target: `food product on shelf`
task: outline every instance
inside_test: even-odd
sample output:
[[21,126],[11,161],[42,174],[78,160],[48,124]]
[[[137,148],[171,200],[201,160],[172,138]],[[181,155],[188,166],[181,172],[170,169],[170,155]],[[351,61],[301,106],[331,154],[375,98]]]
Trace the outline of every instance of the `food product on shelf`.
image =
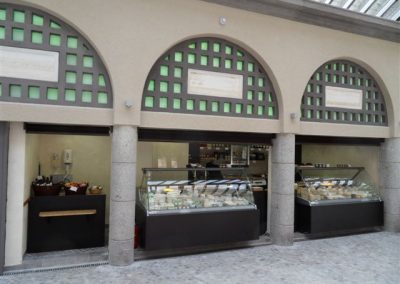
[[158,187],[155,191],[149,188],[148,202],[150,210],[160,210],[181,209],[218,207],[235,206],[243,206],[251,204],[248,200],[248,194],[252,192],[234,185],[229,186],[223,185],[221,191],[218,186],[212,185],[205,186],[203,185],[198,185],[196,186],[186,186],[181,188],[175,187],[170,187],[164,188]]
[[64,186],[69,187],[85,187],[89,184],[86,182],[68,182],[64,184],[66,185]]
[[296,191],[297,196],[310,201],[328,200],[347,199],[356,199],[373,198],[375,194],[373,188],[367,184],[362,182],[360,183],[356,183],[352,180],[334,179],[330,179],[322,181],[314,180],[305,180],[305,182],[298,182]]

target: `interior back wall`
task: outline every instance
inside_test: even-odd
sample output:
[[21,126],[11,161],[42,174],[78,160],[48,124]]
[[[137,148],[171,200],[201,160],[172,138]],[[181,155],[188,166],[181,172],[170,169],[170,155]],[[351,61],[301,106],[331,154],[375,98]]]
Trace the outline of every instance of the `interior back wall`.
[[[63,149],[72,149],[72,164],[70,172],[73,177],[73,181],[89,181],[89,186],[96,185],[103,185],[103,193],[109,195],[110,180],[111,150],[111,137],[105,136],[62,135],[49,135],[41,134],[39,137],[39,160],[41,167],[41,174],[47,176],[54,174],[65,174],[65,167],[63,161]],[[106,198],[106,221],[108,224],[109,208],[109,198]],[[53,158],[55,153],[56,159]]]
[[343,145],[310,144],[302,145],[302,163],[328,163],[332,165],[341,164],[350,164],[353,166],[358,166],[365,167],[366,171],[369,175],[373,184],[378,187],[379,177],[378,168],[379,170],[379,146]]

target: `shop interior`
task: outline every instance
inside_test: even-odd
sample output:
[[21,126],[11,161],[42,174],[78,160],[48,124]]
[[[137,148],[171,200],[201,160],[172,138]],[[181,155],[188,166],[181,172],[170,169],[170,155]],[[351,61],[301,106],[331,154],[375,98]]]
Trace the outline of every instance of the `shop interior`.
[[108,237],[109,211],[109,191],[111,167],[111,137],[106,135],[45,134],[37,133],[27,133],[26,138],[24,225],[24,239],[27,253],[32,253],[70,249],[106,246]]
[[268,173],[270,158],[270,146],[265,144],[254,144],[211,142],[147,142],[143,141],[138,143],[138,153],[150,153],[138,156],[137,179],[137,188],[136,223],[139,228],[140,246],[148,251],[153,250],[177,249],[246,241],[258,240],[260,235],[265,235],[267,229]]
[[[145,155],[138,155],[137,178],[137,187],[141,186],[143,178],[143,168],[184,168],[192,166],[213,168],[245,167],[250,181],[259,182],[261,186],[267,186],[268,172],[268,168],[269,146],[260,144],[240,144],[218,143],[189,143],[167,142],[138,142],[138,153],[149,153]],[[170,173],[168,179],[173,178],[173,173]]]
[[[62,240],[69,234],[63,230],[70,230],[78,223],[89,224],[93,222],[105,229],[98,231],[91,229],[104,237],[101,241],[103,246],[107,245],[109,217],[109,191],[111,167],[111,137],[107,135],[85,135],[54,133],[48,134],[28,132],[26,136],[26,151],[24,224],[25,246],[26,253],[32,253],[98,246],[99,243]],[[139,141],[137,148],[138,155],[136,186],[138,191],[143,185],[143,168],[167,168],[208,167],[224,169],[235,168],[245,168],[245,179],[265,192],[265,203],[267,202],[266,193],[268,182],[269,146],[261,144],[219,143],[196,142],[192,143]],[[101,197],[105,198],[103,227],[93,218],[98,215],[101,219],[101,204],[85,204],[87,198]],[[187,174],[169,172],[159,177],[168,180],[187,177]],[[72,232],[73,237],[81,237],[86,240],[97,237],[93,235],[85,235],[85,232]],[[266,230],[267,216],[266,211],[262,215],[264,225],[263,234]],[[44,216],[50,212],[58,212],[59,216]],[[70,187],[77,187],[76,194],[71,194]],[[95,213],[88,212],[96,206],[100,206]],[[92,187],[101,188],[100,192],[92,192]],[[60,198],[62,205],[57,201],[50,198]],[[64,224],[61,220],[72,220]],[[51,243],[58,243],[54,246],[47,244]],[[80,187],[86,187],[83,192]]]
[[319,144],[315,143],[305,143],[296,145],[295,208],[295,231],[312,236],[347,233],[361,231],[380,230],[383,225],[383,207],[382,194],[379,190],[379,140],[373,141],[364,140],[363,143],[358,142],[352,144],[340,143],[336,144],[330,143]]
[[[95,233],[104,236],[101,240],[103,247],[107,244],[109,216],[109,191],[111,167],[111,137],[107,135],[77,135],[28,133],[26,137],[25,204],[24,209],[25,223],[24,233],[28,252],[41,252],[40,248],[30,249],[29,241],[38,242],[28,234],[37,230],[37,222],[31,220],[30,211],[39,214],[44,211],[52,211],[56,209],[43,209],[33,204],[35,194],[34,187],[46,184],[64,182],[59,194],[78,199],[78,195],[65,193],[69,188],[75,186],[79,191],[81,184],[87,185],[84,197],[104,196],[104,208],[102,213],[101,204],[82,205],[82,201],[75,199],[81,207],[64,207],[57,211],[85,211],[81,215],[71,216],[65,219],[90,221],[93,216],[87,211],[95,206],[100,206],[94,215],[102,218],[100,226],[101,230]],[[240,180],[247,180],[252,193],[250,200],[256,205],[257,214],[257,238],[269,231],[268,224],[270,194],[268,190],[270,181],[270,152],[272,147],[268,144],[228,142],[180,142],[146,141],[140,140],[137,146],[137,159],[136,186],[137,192],[148,189],[147,178],[142,169],[169,169],[164,172],[158,170],[156,179],[161,181],[182,180],[190,180],[190,169],[212,168],[220,171],[221,176],[213,179],[220,180],[238,178],[238,176],[231,176],[234,169],[244,169],[240,176]],[[379,146],[375,144],[350,145],[350,144],[296,143],[296,164],[315,167],[321,165],[332,170],[337,167],[347,167],[339,174],[326,169],[321,173],[312,173],[311,176],[329,179],[340,178],[345,179],[344,174],[353,168],[362,168],[361,180],[377,190],[378,185]],[[381,209],[377,204],[382,193],[376,192],[377,199],[375,211],[367,208],[365,213],[374,225],[380,224],[379,213]],[[219,206],[223,207],[238,201],[240,198],[232,199],[233,194],[219,205],[216,199],[208,206],[213,209]],[[45,216],[40,221],[52,231],[58,216]],[[73,247],[58,240],[59,247],[43,247],[44,251],[69,249]],[[296,230],[306,234],[314,231],[308,227],[296,226]],[[295,191],[297,197],[303,197],[307,200],[315,197],[311,195],[301,196],[300,191],[296,191],[301,180],[298,180]],[[309,212],[299,212],[296,204],[295,216],[296,222]],[[78,244],[76,248],[98,246],[98,244],[90,243]],[[199,170],[197,178],[209,181],[213,176],[202,176]],[[172,209],[184,209],[185,213],[192,209],[188,207],[176,208],[168,208],[171,217]],[[245,219],[246,217],[227,216],[227,218]],[[91,192],[92,187],[102,191]],[[327,218],[326,223],[335,222]],[[50,203],[43,198],[35,198]],[[143,229],[138,235],[144,235]],[[321,194],[319,199],[326,199]],[[38,175],[43,178],[38,181]],[[210,220],[216,219],[214,215]],[[240,185],[236,189],[240,191]],[[218,187],[214,187],[217,193]],[[372,216],[378,216],[375,220]],[[227,209],[238,209],[233,207]]]

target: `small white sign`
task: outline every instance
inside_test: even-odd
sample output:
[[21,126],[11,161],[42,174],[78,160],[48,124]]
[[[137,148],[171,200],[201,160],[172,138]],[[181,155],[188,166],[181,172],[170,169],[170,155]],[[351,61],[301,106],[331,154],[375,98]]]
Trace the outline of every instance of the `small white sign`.
[[167,162],[166,158],[159,158],[157,161],[158,168],[167,168]]
[[345,88],[326,86],[325,89],[325,106],[330,107],[350,109],[355,109],[362,110],[362,106],[363,96],[362,90],[360,90]]
[[23,79],[39,80],[42,81],[58,82],[59,62],[59,52],[54,52],[31,49],[10,47],[6,46],[0,46],[0,77],[5,77]]
[[189,94],[210,96],[232,98],[236,98],[241,99],[243,96],[243,76],[234,74],[224,73],[191,69],[188,69],[188,92]]
[[171,168],[178,168],[178,164],[177,160],[171,159]]

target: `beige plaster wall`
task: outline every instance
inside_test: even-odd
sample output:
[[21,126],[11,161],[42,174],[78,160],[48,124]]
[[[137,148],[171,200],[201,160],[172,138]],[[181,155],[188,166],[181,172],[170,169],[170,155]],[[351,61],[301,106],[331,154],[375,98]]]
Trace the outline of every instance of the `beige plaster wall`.
[[[188,162],[189,154],[189,143],[180,143],[158,142],[138,142],[137,152],[140,153],[137,158],[137,174],[136,185],[137,187],[141,186],[143,175],[142,168],[158,168],[158,159],[164,159],[168,168],[172,168],[171,161],[176,161],[179,168],[185,168]],[[176,173],[172,173],[170,172],[166,174],[160,173],[155,174],[154,178],[159,179],[166,179],[166,180],[183,178],[187,177],[186,172]]]
[[[288,132],[321,135],[331,135],[334,128],[336,135],[349,136],[387,137],[394,134],[399,135],[398,115],[399,95],[399,45],[395,43],[305,24],[194,0],[154,0],[150,1],[138,0],[88,0],[72,2],[68,0],[31,0],[24,2],[59,16],[76,27],[91,41],[98,50],[110,73],[114,95],[114,110],[112,124],[127,124],[154,127],[206,129],[220,129],[256,132]],[[182,115],[168,116],[168,121],[159,120],[162,116],[152,113],[141,114],[140,107],[144,83],[148,73],[156,59],[171,46],[185,39],[205,35],[211,35],[229,39],[245,48],[258,58],[268,71],[280,99],[280,121],[244,120],[232,126],[232,120],[216,117],[192,116],[186,120]],[[323,63],[336,58],[344,58],[358,62],[370,71],[380,82],[391,111],[393,105],[395,116],[390,110],[390,117],[394,130],[392,134],[387,128],[374,130],[368,127],[354,126],[350,129],[346,126],[339,124],[301,123],[298,118],[301,98],[307,82],[312,73]],[[26,121],[37,120],[37,106],[27,106],[21,115]],[[79,122],[89,124],[98,123],[90,114],[93,110],[87,110],[88,117],[80,116]],[[128,99],[132,99],[134,103],[132,108],[125,108],[124,101]],[[218,20],[221,15],[227,18],[227,25],[221,26]],[[108,120],[109,114],[102,114],[102,122]],[[53,118],[41,116],[41,120],[50,122]],[[290,113],[297,113],[297,119],[290,119]]]
[[332,165],[341,164],[350,164],[353,166],[358,166],[365,167],[366,172],[370,178],[372,183],[377,187],[379,183],[379,174],[378,170],[379,164],[379,147],[377,146],[340,145],[306,144],[302,146],[302,159],[303,163],[328,163]]

